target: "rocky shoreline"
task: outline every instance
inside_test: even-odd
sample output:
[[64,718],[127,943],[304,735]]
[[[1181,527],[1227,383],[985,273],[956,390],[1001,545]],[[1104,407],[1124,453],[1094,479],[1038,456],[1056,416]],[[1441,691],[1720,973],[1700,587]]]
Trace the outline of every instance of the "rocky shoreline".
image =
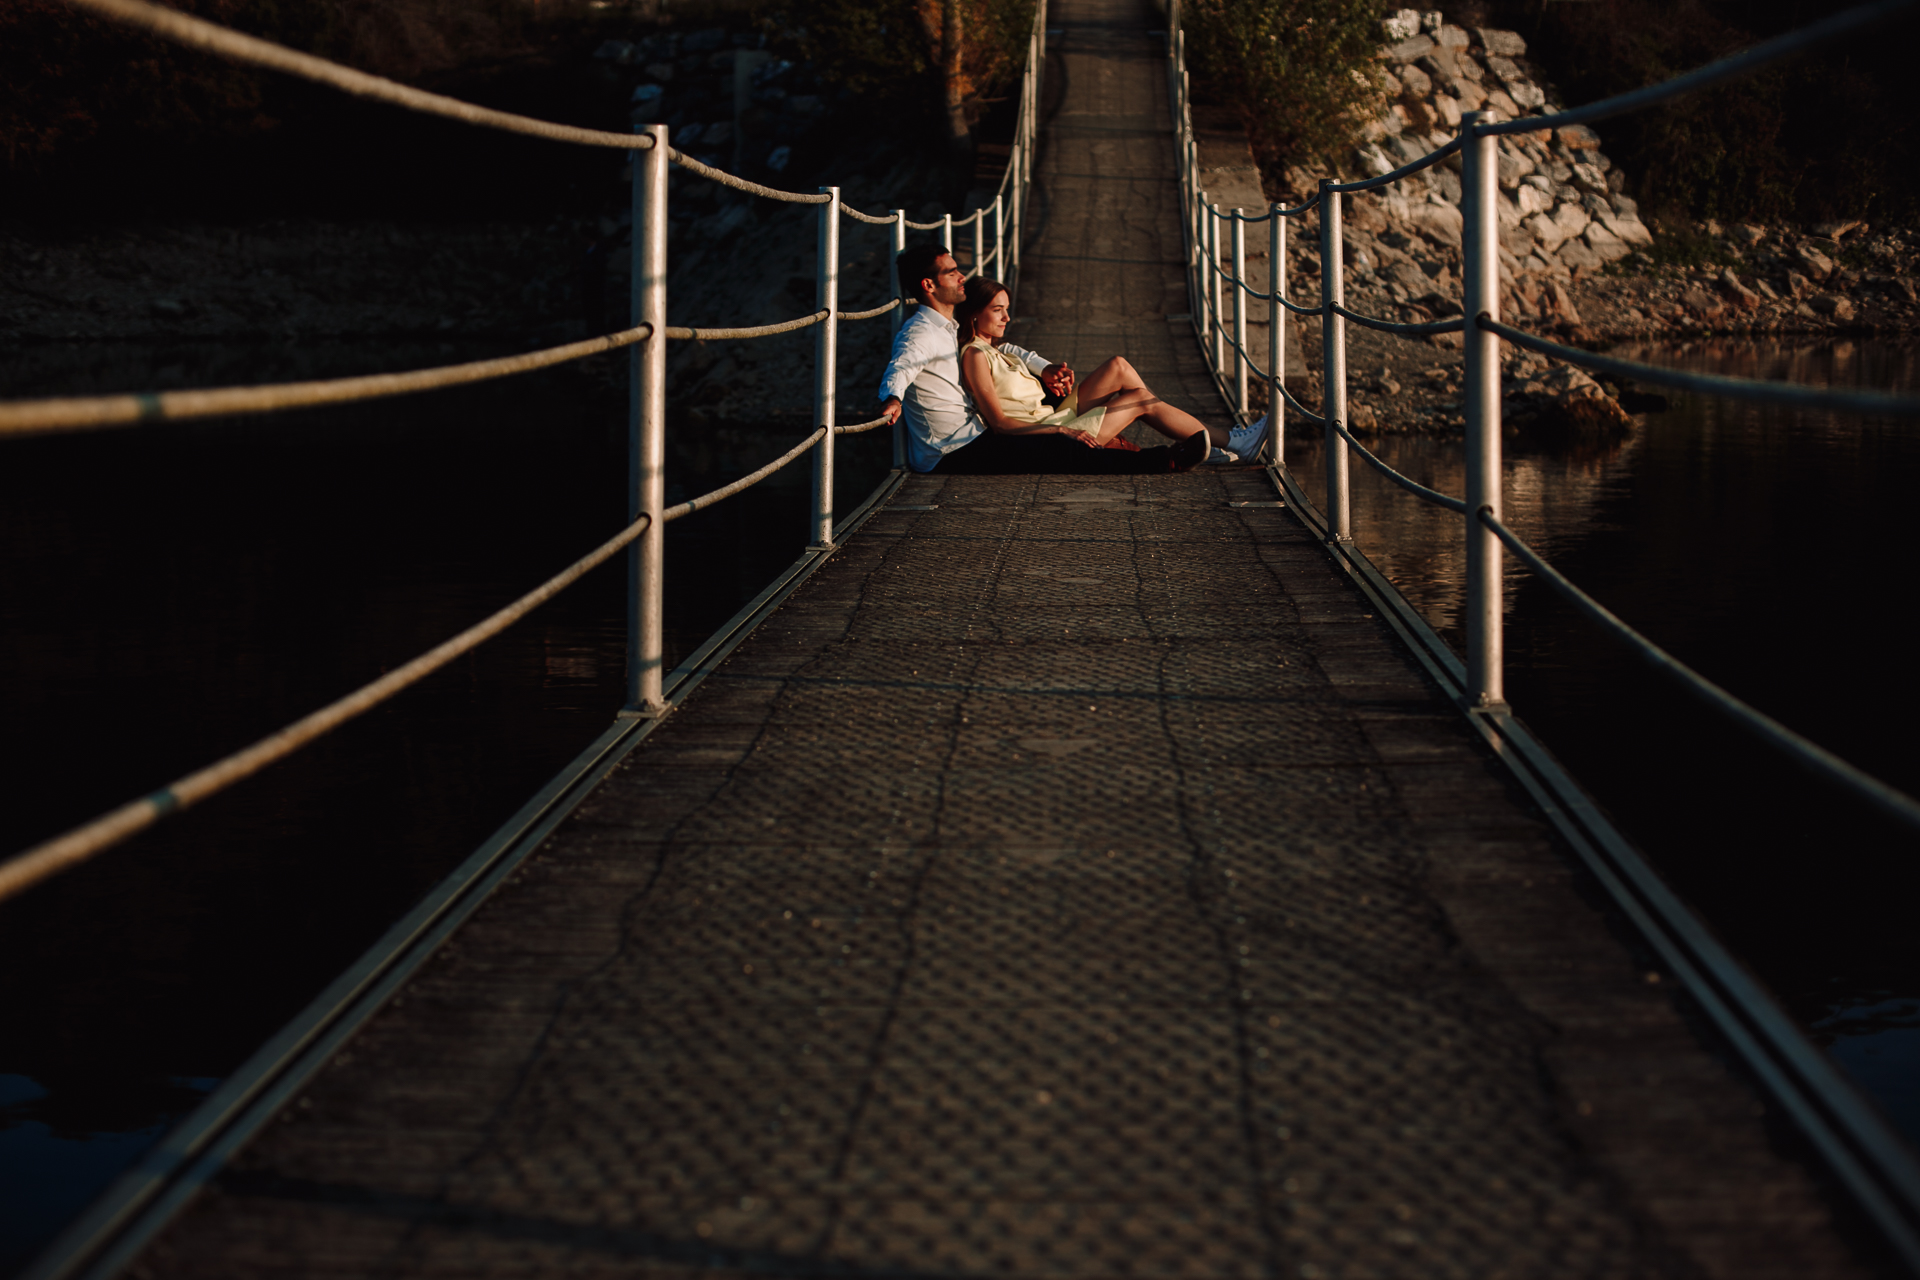
[[[1853,220],[1811,226],[1643,222],[1625,173],[1604,152],[1594,129],[1577,126],[1502,135],[1499,154],[1501,314],[1508,322],[1553,339],[1597,350],[1631,340],[1685,341],[1709,336],[1835,338],[1920,330],[1920,286],[1913,257],[1920,229],[1872,226]],[[1403,9],[1383,23],[1385,39],[1375,72],[1388,108],[1365,128],[1352,160],[1363,173],[1384,174],[1450,142],[1465,111],[1490,111],[1503,120],[1561,110],[1516,32],[1449,25],[1438,14]],[[1459,314],[1461,190],[1457,156],[1382,190],[1348,197],[1343,227],[1347,306],[1359,312],[1406,324]],[[1459,434],[1460,336],[1410,342],[1348,325],[1350,396],[1356,433]],[[1661,398],[1510,347],[1505,351],[1508,430],[1550,438],[1618,435]],[[1310,215],[1294,224],[1288,266],[1300,302],[1318,300],[1317,219]],[[1294,204],[1312,194],[1322,173],[1292,168],[1267,178],[1268,197]]]

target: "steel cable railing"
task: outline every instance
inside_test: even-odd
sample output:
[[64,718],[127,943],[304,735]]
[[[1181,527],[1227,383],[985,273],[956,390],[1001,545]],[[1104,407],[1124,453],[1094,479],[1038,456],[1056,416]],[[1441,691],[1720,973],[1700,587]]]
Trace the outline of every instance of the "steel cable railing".
[[1731,399],[1771,403],[1806,409],[1819,409],[1865,414],[1920,415],[1920,396],[1846,390],[1780,382],[1693,373],[1594,353],[1539,337],[1504,324],[1483,313],[1478,318],[1479,326],[1522,348],[1625,379]]
[[[993,261],[1009,275],[1018,270],[1019,238],[1037,129],[1038,73],[1044,53],[1044,0],[1035,8],[1014,145],[994,201],[963,218],[913,224],[898,208],[885,216],[866,215],[841,201],[836,187],[813,194],[785,192],[724,173],[673,150],[659,125],[628,136],[566,126],[477,107],[347,68],[139,0],[75,0],[87,9],[186,45],[417,111],[532,136],[625,150],[633,155],[635,314],[632,328],[562,346],[454,366],[329,380],[115,396],[0,402],[0,437],[242,413],[268,412],[418,392],[520,373],[620,348],[629,351],[635,385],[629,428],[634,457],[629,498],[634,517],[619,534],[523,597],[413,661],[239,752],[0,864],[0,900],[10,896],[257,772],[399,692],[505,629],[623,548],[632,548],[638,621],[629,633],[629,708],[644,715],[662,715],[662,533],[666,524],[737,495],[811,452],[815,458],[812,552],[834,547],[832,443],[840,435],[863,434],[891,424],[884,418],[814,429],[805,439],[769,463],[713,491],[668,508],[663,501],[665,341],[755,339],[811,328],[816,331],[816,422],[832,423],[837,369],[836,324],[894,314],[896,326],[906,307],[896,277],[887,303],[857,312],[838,309],[838,218],[894,228],[894,250],[904,249],[906,231],[973,227],[974,271]],[[820,205],[819,307],[808,315],[760,326],[670,326],[665,323],[666,164],[766,199]],[[903,467],[904,448],[895,422],[894,467]],[[994,249],[985,251],[987,216],[993,216]]]
[[[1506,121],[1479,111],[1465,115],[1459,136],[1424,156],[1373,178],[1344,183],[1323,181],[1316,195],[1292,210],[1268,205],[1270,286],[1257,291],[1246,277],[1244,225],[1262,218],[1210,204],[1200,188],[1178,1],[1173,0],[1167,49],[1193,324],[1216,385],[1244,420],[1248,372],[1263,373],[1269,386],[1269,456],[1284,489],[1283,407],[1325,430],[1327,507],[1323,533],[1338,549],[1353,543],[1347,462],[1350,452],[1414,497],[1462,516],[1466,547],[1466,662],[1457,669],[1437,660],[1498,749],[1530,762],[1521,771],[1545,803],[1568,815],[1570,840],[1743,1057],[1805,1132],[1909,1265],[1920,1271],[1920,1165],[1882,1128],[1831,1067],[1695,920],[1512,718],[1503,699],[1503,549],[1592,622],[1740,729],[1913,834],[1920,834],[1920,804],[1787,728],[1693,671],[1592,599],[1502,523],[1500,348],[1501,341],[1588,369],[1658,386],[1760,402],[1859,413],[1920,415],[1920,397],[1803,386],[1689,373],[1583,351],[1503,324],[1498,317],[1497,139],[1502,135],[1583,124],[1664,101],[1753,70],[1902,11],[1920,0],[1888,0],[1841,14],[1671,81],[1574,110]],[[1342,196],[1397,183],[1457,154],[1462,176],[1463,314],[1426,324],[1400,324],[1358,314],[1344,306]],[[1355,438],[1346,419],[1346,321],[1405,338],[1461,332],[1466,355],[1467,493],[1462,499],[1441,493],[1400,473]],[[1288,313],[1322,317],[1322,411],[1314,415],[1286,390],[1279,356]],[[1285,298],[1284,221],[1315,209],[1319,212],[1321,307],[1305,309]],[[1249,357],[1243,336],[1247,303],[1267,300],[1271,368],[1261,372]],[[1393,591],[1355,549],[1341,551],[1362,578]]]
[[[1820,779],[1857,796],[1912,833],[1920,836],[1920,804],[1795,732],[1715,684],[1649,640],[1560,573],[1506,525],[1483,509],[1477,518],[1540,579],[1602,629],[1626,646],[1635,656],[1681,686],[1687,692]],[[1464,511],[1464,505],[1453,500],[1453,509]]]
[[1467,507],[1463,500],[1442,493],[1411,479],[1381,459],[1352,435],[1344,423],[1332,423],[1332,430],[1379,473],[1397,485],[1425,501],[1459,514],[1465,514]]
[[1420,336],[1459,332],[1465,328],[1464,317],[1453,317],[1437,321],[1412,323],[1391,322],[1358,314],[1341,305],[1336,305],[1331,309],[1334,314],[1373,330],[1404,336]]

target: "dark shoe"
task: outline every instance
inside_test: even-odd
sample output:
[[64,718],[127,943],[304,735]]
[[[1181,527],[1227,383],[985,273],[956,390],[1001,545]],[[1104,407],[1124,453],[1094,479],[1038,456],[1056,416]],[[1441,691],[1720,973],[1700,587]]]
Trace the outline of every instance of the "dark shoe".
[[1177,472],[1190,471],[1205,461],[1211,452],[1212,446],[1207,432],[1199,431],[1172,445],[1172,469]]

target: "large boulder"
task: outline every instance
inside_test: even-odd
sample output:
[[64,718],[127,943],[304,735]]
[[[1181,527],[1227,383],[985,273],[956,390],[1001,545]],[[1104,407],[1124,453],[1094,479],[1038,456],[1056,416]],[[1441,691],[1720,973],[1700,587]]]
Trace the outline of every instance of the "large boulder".
[[1631,252],[1631,248],[1623,242],[1608,229],[1603,221],[1595,220],[1588,225],[1583,234],[1587,247],[1603,262],[1613,262],[1625,257]]
[[1418,35],[1392,46],[1385,52],[1389,61],[1395,63],[1411,63],[1428,54],[1436,47],[1435,42],[1425,35]]
[[1555,252],[1568,237],[1570,233],[1557,222],[1547,213],[1537,213],[1525,219],[1523,224],[1538,244],[1549,253]]
[[1477,28],[1476,33],[1480,44],[1487,54],[1502,56],[1509,58],[1523,56],[1526,50],[1526,41],[1517,33],[1512,31],[1482,28]]
[[1795,259],[1808,275],[1818,281],[1824,281],[1833,273],[1834,264],[1826,255],[1811,245],[1803,243],[1795,248],[1794,255]]
[[1719,280],[1720,287],[1735,307],[1743,311],[1753,311],[1759,307],[1762,300],[1758,294],[1746,288],[1732,268],[1726,268]]

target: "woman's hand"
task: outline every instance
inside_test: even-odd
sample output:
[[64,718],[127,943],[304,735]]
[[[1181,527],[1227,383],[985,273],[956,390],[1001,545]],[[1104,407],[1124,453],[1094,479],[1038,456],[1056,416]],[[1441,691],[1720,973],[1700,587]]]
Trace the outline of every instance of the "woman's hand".
[[1067,426],[1057,427],[1057,432],[1070,438],[1075,439],[1091,448],[1098,449],[1103,447],[1098,439],[1097,435]]

